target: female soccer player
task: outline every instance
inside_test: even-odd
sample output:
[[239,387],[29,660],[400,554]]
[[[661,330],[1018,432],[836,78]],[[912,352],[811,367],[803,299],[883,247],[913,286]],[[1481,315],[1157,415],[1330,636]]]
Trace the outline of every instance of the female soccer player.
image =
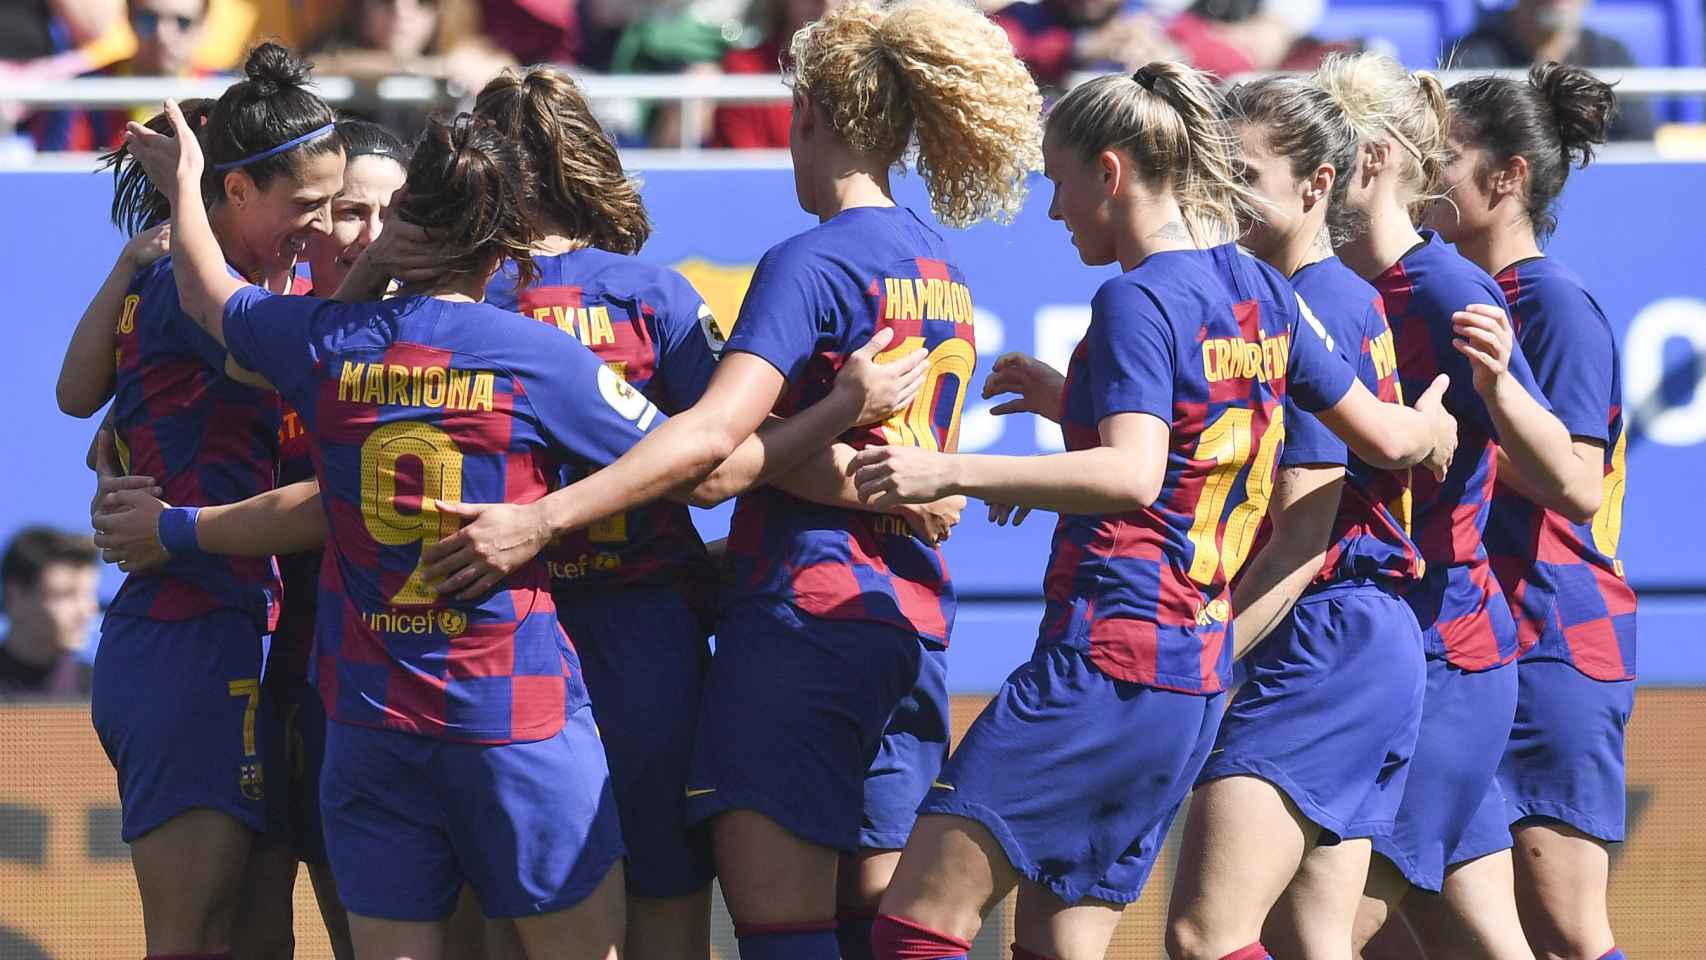
[[[1220,100],[1208,76],[1175,63],[1152,63],[1133,74],[1098,78],[1064,96],[1049,117],[1044,142],[1045,172],[1056,187],[1049,215],[1065,222],[1086,264],[1119,263],[1124,272],[1096,292],[1090,326],[1055,397],[1024,398],[1061,422],[1068,452],[1039,457],[957,456],[897,447],[863,450],[853,463],[859,492],[876,505],[958,494],[1061,514],[1044,583],[1046,605],[1034,658],[1013,672],[934,783],[882,907],[873,938],[878,958],[963,958],[986,910],[1018,884],[1015,958],[1100,958],[1125,904],[1137,899],[1176,808],[1190,789],[1215,737],[1230,663],[1228,583],[1248,554],[1271,492],[1281,439],[1280,404],[1285,397],[1318,414],[1363,456],[1384,466],[1449,462],[1453,425],[1437,405],[1443,382],[1422,398],[1426,413],[1378,401],[1327,345],[1320,327],[1280,273],[1240,253],[1231,241],[1249,198],[1238,181]],[[1265,957],[1259,943],[1245,942],[1217,956]]]
[[[1337,248],[1341,259],[1379,291],[1395,337],[1402,388],[1413,392],[1443,370],[1453,379],[1445,401],[1459,421],[1458,457],[1444,481],[1415,475],[1413,536],[1426,564],[1425,576],[1405,594],[1424,633],[1428,677],[1420,733],[1392,834],[1373,841],[1376,853],[1359,938],[1372,934],[1387,906],[1395,903],[1432,956],[1503,958],[1530,956],[1512,900],[1510,831],[1495,776],[1515,708],[1517,633],[1480,539],[1494,477],[1494,436],[1516,470],[1537,485],[1568,487],[1575,459],[1566,429],[1548,411],[1522,354],[1485,340],[1473,315],[1458,313],[1471,304],[1502,305],[1503,295],[1489,276],[1446,246],[1437,234],[1416,232],[1410,211],[1437,194],[1448,149],[1449,108],[1439,82],[1427,73],[1410,74],[1389,57],[1368,54],[1330,59],[1316,74],[1316,82],[1333,96],[1359,134],[1359,155],[1346,205],[1368,223],[1363,235]],[[1332,853],[1312,859],[1305,873],[1342,870]],[[1443,892],[1443,896],[1404,896],[1410,888]],[[1508,375],[1490,376],[1491,368],[1508,364]]]
[[1513,824],[1517,904],[1528,940],[1538,956],[1618,958],[1606,905],[1608,846],[1625,836],[1624,731],[1634,704],[1635,600],[1616,557],[1624,485],[1625,451],[1617,345],[1603,312],[1573,273],[1541,250],[1555,226],[1554,205],[1572,165],[1585,165],[1605,136],[1616,101],[1611,87],[1580,68],[1545,63],[1532,68],[1527,82],[1484,78],[1452,86],[1452,159],[1444,174],[1449,199],[1430,208],[1442,237],[1497,279],[1509,304],[1517,341],[1542,391],[1572,437],[1577,466],[1567,487],[1534,486],[1502,457],[1486,528],[1487,551],[1516,621],[1519,648],[1516,720],[1498,773]]
[[[254,836],[267,827],[263,750],[269,723],[260,715],[261,637],[272,625],[276,583],[269,560],[178,563],[157,574],[128,578],[109,612],[96,665],[92,710],[97,732],[118,773],[124,822],[141,893],[150,955],[223,954],[232,949],[233,921]],[[126,469],[152,477],[174,501],[195,505],[234,502],[274,486],[279,420],[276,398],[225,377],[226,353],[179,308],[173,259],[162,259],[136,277],[118,315],[114,426]],[[279,46],[264,43],[249,55],[242,80],[212,107],[204,130],[212,165],[193,193],[209,197],[219,252],[228,268],[284,291],[308,236],[326,229],[331,198],[342,185],[343,154],[329,108],[305,87],[306,69]],[[110,352],[94,370],[111,370]]]
[[[1351,941],[1372,837],[1390,831],[1417,734],[1425,675],[1421,631],[1398,591],[1421,576],[1421,558],[1408,535],[1409,471],[1377,471],[1358,458],[1316,418],[1287,398],[1279,470],[1260,547],[1234,586],[1236,657],[1247,651],[1248,679],[1233,698],[1191,801],[1170,912],[1168,953],[1175,958],[1218,957],[1261,937],[1287,957],[1341,957]],[[1399,401],[1394,343],[1375,290],[1334,257],[1329,241],[1354,237],[1354,219],[1341,215],[1358,148],[1357,134],[1329,95],[1306,78],[1275,77],[1231,89],[1228,114],[1242,141],[1242,161],[1259,209],[1242,240],[1248,249],[1287,276],[1369,391],[1388,401]],[[1341,844],[1345,874],[1293,898],[1308,905],[1264,936],[1264,919],[1314,849]]]
[[[916,135],[921,172],[939,220],[957,226],[1017,212],[1027,171],[1036,167],[1040,96],[1001,30],[971,6],[948,0],[910,0],[885,7],[863,2],[841,7],[795,34],[791,57],[795,95],[791,145],[798,199],[820,225],[773,248],[762,259],[718,369],[703,397],[625,459],[526,509],[491,509],[433,551],[447,591],[482,586],[554,534],[641,503],[712,469],[772,411],[795,416],[821,398],[841,357],[876,330],[894,330],[897,351],[930,350],[930,384],[905,415],[852,441],[954,448],[961,400],[975,360],[969,292],[941,237],[891,197],[889,175]],[[772,487],[741,497],[728,546],[738,582],[717,626],[718,648],[705,691],[688,794],[690,819],[710,819],[719,876],[747,959],[859,956],[868,919],[849,915],[843,948],[837,946],[836,908],[874,905],[947,744],[943,651],[953,617],[953,591],[939,552],[913,539],[899,519],[814,502]],[[824,484],[841,492],[847,480],[829,470]],[[849,855],[839,898],[837,878],[841,854]]]

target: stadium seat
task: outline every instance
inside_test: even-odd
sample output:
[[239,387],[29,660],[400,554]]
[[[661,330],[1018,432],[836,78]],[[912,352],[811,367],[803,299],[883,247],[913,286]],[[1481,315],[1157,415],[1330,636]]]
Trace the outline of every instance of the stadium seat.
[[1394,2],[1374,3],[1357,1],[1350,3],[1334,2],[1313,33],[1321,40],[1365,39],[1376,49],[1385,47],[1409,68],[1434,67],[1446,30],[1440,10],[1428,4]]
[[[1638,65],[1655,67],[1693,67],[1703,65],[1702,7],[1698,0],[1599,0],[1586,10],[1586,22],[1589,27],[1618,39],[1629,49]],[[1698,122],[1706,117],[1706,111],[1699,98],[1683,99],[1672,98],[1655,101],[1655,112],[1661,121]]]
[[1451,37],[1458,36],[1472,28],[1479,14],[1480,5],[1474,0],[1412,0],[1406,4],[1392,0],[1330,0],[1327,17],[1332,18],[1340,9],[1352,9],[1371,6],[1386,8],[1401,6],[1434,11],[1442,36]]

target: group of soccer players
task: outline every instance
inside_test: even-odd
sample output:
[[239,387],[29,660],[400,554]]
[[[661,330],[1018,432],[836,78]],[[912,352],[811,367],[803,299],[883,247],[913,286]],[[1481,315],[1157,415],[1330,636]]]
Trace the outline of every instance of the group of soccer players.
[[[1623,837],[1622,733],[1632,705],[1634,603],[1615,558],[1624,469],[1615,345],[1604,317],[1573,275],[1540,253],[1566,173],[1604,139],[1611,90],[1573,67],[1453,87],[1370,54],[1231,89],[1173,62],[1081,84],[1048,111],[1000,28],[958,0],[846,4],[798,32],[789,50],[796,199],[819,223],[763,257],[730,333],[679,274],[635,259],[651,229],[634,185],[570,79],[546,67],[494,79],[462,116],[432,120],[412,150],[375,125],[335,119],[290,51],[263,44],[228,93],[129,128],[114,216],[134,236],[72,335],[60,405],[85,417],[114,401],[98,446],[97,542],[130,574],[103,627],[92,715],[117,774],[151,957],[288,957],[295,864],[306,862],[340,957],[706,957],[711,879],[719,880],[746,960],[964,958],[992,906],[1016,888],[1016,960],[1099,958],[1190,796],[1165,945],[1175,960],[1346,957],[1394,912],[1432,957],[1618,957],[1605,913],[1607,847]],[[1064,373],[1019,354],[999,359],[982,392],[1062,425],[1065,453],[1024,457],[957,454],[958,417],[976,365],[972,296],[942,234],[892,199],[888,178],[911,148],[940,223],[1010,218],[1039,166],[1083,262],[1121,267],[1095,294],[1089,330]],[[956,599],[941,545],[969,496],[1001,523],[1057,512],[1038,642],[949,757],[946,657]],[[727,546],[701,542],[687,508],[738,498]]]

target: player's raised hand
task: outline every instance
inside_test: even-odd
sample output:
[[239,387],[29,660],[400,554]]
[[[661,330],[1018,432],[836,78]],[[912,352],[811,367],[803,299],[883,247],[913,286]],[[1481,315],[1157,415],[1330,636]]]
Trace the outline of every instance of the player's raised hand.
[[901,355],[883,353],[895,339],[893,329],[885,328],[876,332],[871,339],[847,357],[837,374],[832,393],[842,393],[859,404],[859,413],[854,425],[863,426],[883,422],[908,407],[922,386],[927,370],[927,351],[920,348]]
[[897,515],[904,519],[915,537],[930,546],[937,546],[948,539],[954,526],[959,522],[966,503],[965,497],[952,496],[928,503],[903,505],[897,509]]
[[462,600],[473,600],[488,593],[512,573],[534,558],[551,538],[535,506],[501,503],[477,504],[434,501],[439,512],[458,518],[462,525],[457,532],[422,549],[423,577],[440,595]]
[[1496,307],[1483,304],[1473,304],[1453,314],[1454,347],[1469,359],[1474,375],[1474,384],[1478,392],[1484,392],[1506,373],[1514,350],[1514,331],[1504,311]]
[[170,253],[171,245],[171,222],[167,221],[136,234],[124,246],[124,257],[139,271]]
[[1029,412],[1059,423],[1065,382],[1064,376],[1048,365],[1030,356],[1015,352],[1005,354],[997,359],[982,388],[982,397],[988,399],[1004,393],[1017,393],[1018,397],[1006,400],[990,409],[992,414],[999,415]]
[[[142,572],[162,566],[171,556],[159,539],[159,517],[168,506],[148,489],[131,486],[113,490],[105,496],[102,510],[92,517],[92,524],[96,532],[94,542],[106,562],[115,564],[126,573]],[[122,481],[148,478],[111,478]]]
[[1434,448],[1421,464],[1432,472],[1436,480],[1443,480],[1452,463],[1457,443],[1457,421],[1444,407],[1444,396],[1450,384],[1450,378],[1444,374],[1439,374],[1416,402],[1413,409],[1429,416],[1433,425]]
[[1009,522],[1015,527],[1023,523],[1031,512],[1031,508],[1025,507],[1017,507],[1007,504],[988,503],[988,518],[990,522],[1000,526],[1006,526]]
[[931,502],[952,494],[953,458],[923,448],[892,445],[869,447],[856,454],[847,467],[860,499],[878,510],[909,503],[918,504]]
[[380,232],[363,252],[362,256],[386,276],[407,284],[434,279],[444,273],[444,260],[442,248],[434,244],[425,228],[396,217],[386,219]]
[[138,161],[151,181],[175,204],[182,190],[199,196],[199,184],[205,165],[205,159],[198,140],[175,100],[167,99],[163,107],[172,127],[172,135],[160,134],[135,121],[126,124],[125,147]]

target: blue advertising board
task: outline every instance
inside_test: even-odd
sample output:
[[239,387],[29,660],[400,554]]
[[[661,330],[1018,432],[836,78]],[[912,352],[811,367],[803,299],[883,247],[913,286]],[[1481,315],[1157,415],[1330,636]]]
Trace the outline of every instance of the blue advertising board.
[[[1564,196],[1558,232],[1548,251],[1581,273],[1608,314],[1622,344],[1626,410],[1632,427],[1621,552],[1630,578],[1643,591],[1642,668],[1647,677],[1706,676],[1706,667],[1694,668],[1698,616],[1706,607],[1706,513],[1691,507],[1706,481],[1706,273],[1695,218],[1684,214],[1706,195],[1706,164],[1606,165],[1577,173]],[[58,412],[52,390],[65,343],[78,316],[118,252],[123,238],[105,221],[111,185],[94,174],[0,173],[0,209],[7,211],[0,246],[4,274],[7,353],[0,393],[7,410],[0,418],[0,540],[24,522],[49,522],[75,528],[85,526],[91,482],[82,462],[93,427]],[[1058,428],[1030,417],[994,417],[978,394],[990,363],[1004,351],[1027,351],[1061,367],[1087,324],[1089,298],[1114,269],[1082,266],[1063,226],[1048,220],[1048,184],[1040,179],[1015,223],[946,232],[976,300],[979,365],[969,393],[961,431],[962,450],[1021,454],[1059,448]],[[643,256],[684,270],[726,322],[732,320],[754,264],[768,246],[813,224],[798,208],[788,170],[665,170],[644,172],[644,193],[657,229]],[[987,688],[1023,655],[1030,638],[1051,522],[1038,515],[1019,529],[994,527],[975,503],[947,546],[955,582],[970,600],[955,647],[993,643],[1002,653],[968,674]],[[897,198],[923,212],[928,206],[916,176],[897,179]],[[708,534],[726,524],[726,509],[705,518]]]

